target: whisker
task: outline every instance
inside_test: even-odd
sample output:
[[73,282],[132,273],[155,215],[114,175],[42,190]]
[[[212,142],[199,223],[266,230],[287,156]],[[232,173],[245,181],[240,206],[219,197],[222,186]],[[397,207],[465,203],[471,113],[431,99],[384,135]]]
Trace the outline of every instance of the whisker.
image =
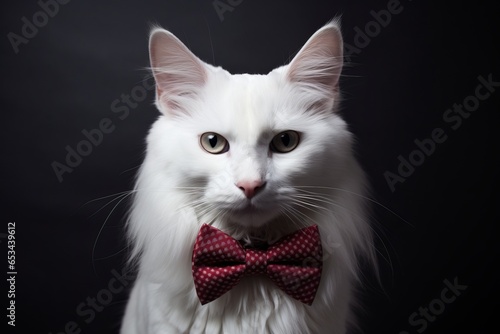
[[313,219],[306,214],[302,212],[296,208],[292,206],[287,206],[287,207],[289,211],[297,216],[297,218],[301,217],[300,219],[314,223]]
[[83,206],[87,205],[93,202],[97,201],[111,197],[128,193],[135,190],[126,190],[128,191],[124,191],[109,195],[93,199],[89,201],[88,201],[81,206]]
[[109,218],[121,202],[133,193],[129,193],[127,194],[122,196],[122,197],[115,205],[111,211],[107,216],[104,222],[100,228],[97,236],[92,249],[92,254],[91,256],[93,268],[95,273],[97,274],[96,268],[95,267],[94,256],[97,243],[102,232]]
[[351,191],[344,189],[335,187],[317,186],[295,186],[295,188],[303,188],[320,189],[324,189],[341,191],[360,197],[373,203],[381,207],[389,212],[413,228],[415,228],[415,226],[414,225],[403,218],[395,212],[386,206],[375,200],[371,198]]
[[[344,207],[332,199],[328,198],[326,195],[312,192],[301,189],[296,190],[307,193],[307,194],[298,195],[314,201],[314,200],[319,201],[323,203],[333,205],[347,211],[352,215],[360,219],[367,224],[376,237],[381,243],[387,255],[389,254],[389,250],[386,244],[383,239],[375,228],[365,219],[354,211],[348,208]],[[373,242],[372,244],[373,248],[377,254],[379,254],[389,265],[391,269],[392,273],[394,273],[394,269],[392,260],[390,256],[386,256],[374,246]],[[340,188],[326,187],[320,187],[330,189],[341,190]],[[355,194],[355,193],[348,191],[347,192]],[[362,197],[367,198],[367,197],[359,195]]]
[[140,164],[136,166],[125,170],[120,173],[120,175],[122,175],[133,170],[138,169],[141,167],[141,164]]
[[282,212],[290,221],[291,222],[298,227],[301,227],[299,222],[296,222],[295,219],[299,220],[293,212],[286,206],[282,205],[280,208],[280,212]]
[[[311,211],[318,214],[319,215],[325,216],[325,213],[320,211],[316,210],[314,205],[305,201],[294,198],[293,197],[292,201],[295,205]],[[327,211],[326,209],[325,211]]]
[[123,199],[131,195],[131,192],[125,192],[117,196],[113,199],[109,201],[98,209],[98,210],[91,214],[90,217],[92,217],[96,215],[101,211],[114,202],[117,201],[120,203],[122,199]]
[[123,247],[123,248],[112,254],[108,255],[104,257],[96,258],[93,259],[93,261],[100,261],[108,259],[113,257],[123,252],[127,249],[127,247]]

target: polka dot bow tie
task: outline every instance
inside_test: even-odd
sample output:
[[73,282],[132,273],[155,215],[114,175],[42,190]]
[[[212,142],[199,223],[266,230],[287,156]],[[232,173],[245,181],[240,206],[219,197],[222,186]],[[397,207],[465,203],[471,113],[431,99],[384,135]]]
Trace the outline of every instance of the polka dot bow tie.
[[227,234],[205,223],[201,228],[195,242],[192,259],[192,270],[196,292],[202,305],[208,303],[220,297],[238,284],[243,276],[266,275],[281,289],[292,297],[311,306],[320,282],[322,267],[322,250],[318,227],[316,225],[304,228],[280,239],[274,244],[256,248],[247,248]]

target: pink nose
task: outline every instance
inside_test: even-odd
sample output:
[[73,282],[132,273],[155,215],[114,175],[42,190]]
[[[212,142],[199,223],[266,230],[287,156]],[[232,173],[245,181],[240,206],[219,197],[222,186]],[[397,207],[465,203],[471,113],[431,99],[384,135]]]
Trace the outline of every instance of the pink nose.
[[241,181],[236,184],[236,186],[244,192],[245,196],[249,199],[253,198],[257,193],[260,190],[265,186],[265,182],[259,179],[260,180],[247,180]]

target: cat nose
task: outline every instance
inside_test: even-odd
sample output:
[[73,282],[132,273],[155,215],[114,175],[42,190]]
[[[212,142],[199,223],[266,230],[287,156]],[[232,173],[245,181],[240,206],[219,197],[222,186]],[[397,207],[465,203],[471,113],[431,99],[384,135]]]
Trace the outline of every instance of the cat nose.
[[237,183],[236,186],[244,192],[245,196],[249,199],[253,198],[258,192],[260,190],[265,186],[266,182],[263,181],[259,179],[257,180],[244,180]]

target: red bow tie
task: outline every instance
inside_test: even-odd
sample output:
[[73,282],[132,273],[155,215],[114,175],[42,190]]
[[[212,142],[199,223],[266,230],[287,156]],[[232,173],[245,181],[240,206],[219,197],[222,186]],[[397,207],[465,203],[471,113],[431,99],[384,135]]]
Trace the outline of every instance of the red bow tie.
[[202,305],[208,303],[216,299],[237,285],[243,276],[262,274],[266,275],[280,288],[290,296],[306,304],[311,305],[313,301],[320,282],[322,267],[322,250],[318,228],[316,225],[305,228],[286,236],[269,246],[261,248],[244,248],[241,243],[225,233],[205,223],[201,228],[195,242],[192,259],[192,270],[196,292]]

